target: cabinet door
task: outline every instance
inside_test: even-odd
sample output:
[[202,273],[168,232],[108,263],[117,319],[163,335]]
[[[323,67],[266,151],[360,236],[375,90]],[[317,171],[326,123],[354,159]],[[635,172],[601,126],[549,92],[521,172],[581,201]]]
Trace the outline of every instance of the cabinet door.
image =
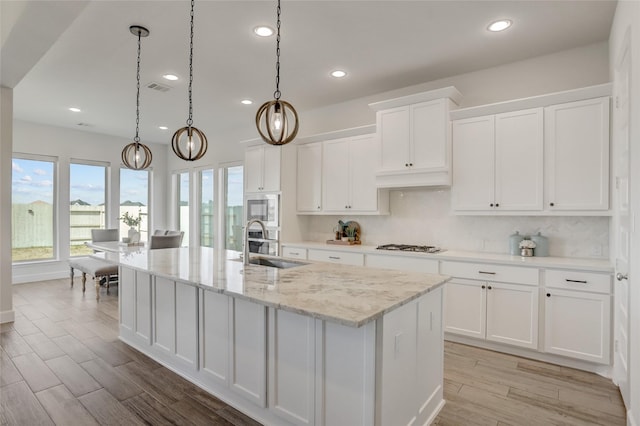
[[198,363],[198,288],[194,286],[180,283],[175,283],[175,328],[176,332],[175,345],[175,353],[179,362],[196,371]]
[[263,146],[264,153],[263,164],[263,180],[262,191],[274,192],[280,190],[280,180],[281,158],[281,147],[277,146]]
[[381,170],[385,171],[402,170],[407,170],[405,164],[409,164],[410,152],[409,144],[410,138],[410,108],[407,106],[386,110],[378,111],[377,116],[377,127],[381,142]]
[[449,167],[449,155],[448,151],[450,146],[448,142],[449,134],[448,99],[439,99],[437,100],[418,104],[410,106],[411,116],[411,161],[413,169],[444,169]]
[[246,149],[245,154],[244,172],[245,192],[260,192],[263,185],[263,163],[264,157],[263,153],[264,149],[263,147],[254,147]]
[[494,116],[487,116],[455,121],[453,123],[453,165],[452,204],[454,210],[469,211],[494,210],[494,163],[495,159],[494,150]]
[[328,141],[323,143],[324,156],[323,167],[323,211],[338,211],[343,212],[348,210],[349,202],[349,157],[348,153],[349,147],[348,140],[344,139]]
[[140,271],[136,271],[135,288],[135,337],[147,345],[151,345],[151,307],[152,303],[151,298],[151,275]]
[[487,292],[486,340],[489,340],[528,348],[537,349],[538,339],[538,286],[487,283]]
[[543,206],[543,108],[536,108],[496,115],[495,120],[495,205],[498,210],[541,210]]
[[200,329],[201,337],[200,362],[200,370],[204,377],[216,383],[226,385],[228,381],[229,373],[230,335],[229,310],[230,300],[229,296],[211,291],[201,289]]
[[445,302],[444,306],[445,330],[447,332],[485,339],[486,300],[486,292],[483,286],[486,287],[485,283],[457,279],[453,279],[445,284]]
[[609,364],[610,358],[610,311],[611,299],[609,295],[553,289],[547,288],[545,298],[545,341],[544,348],[545,352],[557,354],[598,363]]
[[153,345],[156,349],[172,356],[175,352],[176,322],[175,301],[176,297],[175,290],[175,282],[166,278],[154,276],[153,297]]
[[607,210],[609,205],[609,98],[605,97],[551,106],[545,109],[545,148],[548,154],[545,165],[547,200],[547,207],[552,210]]
[[378,169],[379,147],[377,139],[374,134],[351,139],[349,143],[350,197],[349,211],[376,211],[378,207],[378,192],[375,180],[375,173]]
[[321,212],[322,171],[322,143],[314,143],[312,144],[302,145],[297,147],[297,210],[300,212]]
[[134,332],[135,324],[135,302],[136,282],[135,284],[136,275],[135,270],[121,266],[119,269],[119,284],[118,288],[120,325],[120,334],[126,332],[130,335]]

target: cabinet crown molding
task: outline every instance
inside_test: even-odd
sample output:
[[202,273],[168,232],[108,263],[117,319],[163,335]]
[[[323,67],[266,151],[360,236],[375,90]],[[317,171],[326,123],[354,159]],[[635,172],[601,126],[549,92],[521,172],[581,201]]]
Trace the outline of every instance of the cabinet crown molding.
[[449,86],[443,88],[401,97],[391,99],[368,104],[370,108],[376,111],[378,111],[403,106],[439,99],[447,98],[454,102],[456,105],[459,104],[462,98],[462,94],[453,86]]
[[502,113],[533,108],[544,107],[552,105],[607,96],[611,96],[612,92],[612,82],[598,85],[558,92],[518,99],[495,103],[453,110],[450,113],[450,120],[456,120]]

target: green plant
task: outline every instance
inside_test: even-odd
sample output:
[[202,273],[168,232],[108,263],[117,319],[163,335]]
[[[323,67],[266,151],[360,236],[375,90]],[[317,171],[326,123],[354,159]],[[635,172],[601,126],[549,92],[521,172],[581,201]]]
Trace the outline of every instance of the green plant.
[[346,227],[345,232],[346,236],[353,239],[355,238],[357,233],[357,228],[354,226],[350,225]]
[[119,219],[123,221],[126,225],[131,227],[140,225],[142,219],[140,214],[139,213],[137,217],[132,216],[127,212],[125,212]]

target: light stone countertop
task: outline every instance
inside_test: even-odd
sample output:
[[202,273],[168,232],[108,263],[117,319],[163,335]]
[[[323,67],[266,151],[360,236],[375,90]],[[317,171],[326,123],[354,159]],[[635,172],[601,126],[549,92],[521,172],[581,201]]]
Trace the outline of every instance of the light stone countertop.
[[437,260],[473,262],[544,268],[555,268],[570,269],[586,271],[612,273],[614,269],[613,265],[609,260],[598,258],[579,258],[557,257],[524,257],[505,254],[452,250],[447,250],[435,254],[382,250],[377,250],[375,245],[337,245],[318,242],[309,242],[289,243],[282,243],[282,247],[290,247],[325,250],[333,250],[356,253],[411,257]]
[[104,252],[93,255],[105,260],[158,276],[276,308],[354,327],[360,327],[444,284],[449,277],[433,274],[415,273],[306,261],[307,265],[286,269],[254,265],[245,266],[235,259],[239,253],[202,247],[150,250],[142,248],[124,253],[120,252]]

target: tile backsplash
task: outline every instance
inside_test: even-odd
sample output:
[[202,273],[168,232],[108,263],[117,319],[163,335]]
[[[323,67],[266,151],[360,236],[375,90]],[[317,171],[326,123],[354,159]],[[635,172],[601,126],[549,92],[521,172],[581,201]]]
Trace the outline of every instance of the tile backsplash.
[[436,245],[451,250],[481,251],[495,253],[508,253],[508,236],[517,231],[524,235],[534,234],[539,231],[549,239],[549,251],[551,256],[593,258],[609,258],[609,217],[547,216],[457,216],[450,212],[450,189],[413,189],[409,190],[395,190],[390,192],[391,214],[387,216],[309,216],[302,240],[320,242],[332,238],[332,230],[339,220],[355,220],[361,225],[363,243],[373,245],[389,243],[420,244]]

